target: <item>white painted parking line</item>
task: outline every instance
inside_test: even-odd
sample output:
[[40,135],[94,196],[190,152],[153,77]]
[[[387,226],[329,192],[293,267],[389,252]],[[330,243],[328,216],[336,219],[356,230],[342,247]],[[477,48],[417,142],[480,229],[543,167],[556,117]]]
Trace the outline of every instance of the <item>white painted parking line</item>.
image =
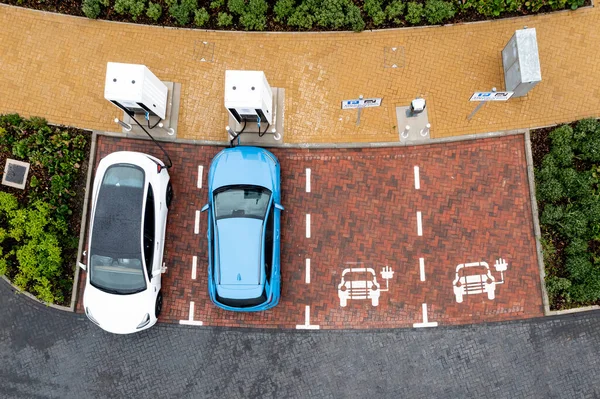
[[198,167],[198,173],[197,186],[198,188],[202,188],[203,172],[203,167],[204,166],[200,165]]
[[439,323],[435,322],[430,322],[428,321],[427,310],[427,304],[423,302],[422,306],[423,318],[423,322],[421,323],[414,323],[413,326],[414,328],[431,327],[437,327]]
[[200,214],[200,210],[196,210],[195,217],[194,234],[199,234],[199,230]]
[[310,168],[306,168],[306,192],[309,193],[311,192],[311,170]]
[[306,305],[305,310],[305,324],[303,325],[296,325],[296,329],[302,329],[313,330],[320,329],[320,325],[311,325],[310,322],[310,306]]
[[415,185],[415,189],[419,190],[420,188],[420,181],[419,170],[419,166],[414,166],[414,173]]
[[203,325],[202,321],[198,321],[194,320],[194,309],[195,305],[193,301],[191,301],[190,304],[189,316],[188,320],[181,320],[180,319],[179,324],[188,325],[201,326]]
[[311,216],[310,214],[306,214],[306,238],[310,238],[311,236]]
[[192,273],[191,279],[195,280],[197,276],[197,256],[193,256]]
[[419,258],[420,270],[420,281],[425,281],[425,269],[424,258]]
[[418,236],[422,236],[423,235],[422,226],[422,215],[420,211],[418,211],[417,214],[417,222]]
[[306,270],[305,283],[308,284],[310,283],[310,259],[306,259]]

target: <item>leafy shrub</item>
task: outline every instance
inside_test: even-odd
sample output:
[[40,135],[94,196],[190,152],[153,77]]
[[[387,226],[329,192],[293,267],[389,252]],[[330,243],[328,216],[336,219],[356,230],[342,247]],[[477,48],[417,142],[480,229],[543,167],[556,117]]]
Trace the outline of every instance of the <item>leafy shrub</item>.
[[307,30],[312,28],[315,22],[315,17],[312,15],[310,6],[308,2],[304,1],[297,7],[293,13],[288,19],[288,25],[297,27],[303,29]]
[[598,163],[600,160],[600,123],[594,119],[586,119],[579,122],[575,127],[573,134],[573,145],[575,150],[580,154],[580,159]]
[[582,211],[574,210],[564,213],[563,217],[557,227],[559,232],[565,237],[572,239],[577,237],[582,238],[586,237],[588,230],[588,221],[585,215]]
[[380,25],[384,22],[386,18],[386,13],[382,10],[383,0],[365,0],[364,4],[363,9],[366,13],[372,20],[374,25]]
[[552,204],[547,204],[544,208],[540,218],[540,222],[545,225],[549,225],[552,226],[558,224],[562,219],[565,212],[564,207]]
[[83,0],[82,5],[82,10],[84,14],[87,17],[91,19],[97,19],[101,12],[101,4],[102,4],[101,0]]
[[540,182],[536,185],[536,196],[538,201],[549,202],[556,202],[565,197],[565,191],[562,185],[558,180],[553,178],[548,179]]
[[286,22],[293,13],[295,8],[295,0],[278,0],[273,9],[275,16],[275,20],[278,22]]
[[147,12],[146,15],[151,19],[155,21],[158,21],[162,14],[162,8],[160,4],[150,2],[148,6]]
[[546,4],[545,1],[547,0],[527,0],[525,4],[526,8],[531,11],[535,12],[539,11],[540,8]]
[[565,249],[565,252],[567,256],[571,257],[578,256],[586,254],[588,249],[588,242],[580,238],[574,238],[570,243]]
[[210,4],[210,8],[213,9],[218,9],[224,5],[225,1],[223,0],[213,0]]
[[176,2],[169,7],[169,14],[176,20],[179,25],[184,25],[188,24],[190,19],[190,15],[196,11],[197,7],[197,0],[181,0],[180,4]]
[[567,3],[573,11],[585,4],[585,1],[583,0],[567,0]]
[[555,302],[559,298],[563,298],[566,302],[570,302],[570,295],[569,290],[572,284],[571,281],[565,278],[552,276],[548,276],[545,280],[545,283],[548,295],[551,302]]
[[246,10],[245,14],[240,17],[240,22],[246,30],[256,30],[261,31],[265,29],[266,25],[266,13],[268,9],[268,3],[264,0],[249,0]]
[[144,12],[145,8],[145,0],[115,0],[115,3],[113,7],[116,12],[120,14],[129,13],[134,21]]
[[322,0],[321,7],[317,10],[315,14],[317,25],[328,28],[337,29],[345,25],[345,17],[344,6],[347,0]]
[[423,15],[423,5],[419,3],[413,2],[409,2],[407,6],[407,12],[405,17],[407,21],[408,22],[412,24],[418,24],[421,22]]
[[206,9],[205,8],[201,8],[195,11],[194,21],[194,24],[199,27],[201,27],[205,25],[208,21],[210,17]]
[[350,27],[353,31],[357,32],[364,31],[365,23],[362,17],[359,7],[351,3],[347,5],[346,14],[346,25]]
[[453,17],[456,11],[454,6],[451,2],[447,2],[442,0],[427,0],[426,4],[424,8],[424,13],[425,17],[430,24],[439,24]]
[[228,0],[228,8],[230,12],[234,14],[241,15],[245,14],[246,10],[246,4],[245,0]]
[[396,23],[401,23],[400,17],[404,14],[405,4],[402,0],[393,0],[385,7],[385,12],[388,20],[392,21]]
[[231,25],[233,20],[233,18],[230,14],[223,12],[219,12],[217,19],[217,25],[222,27],[226,27]]

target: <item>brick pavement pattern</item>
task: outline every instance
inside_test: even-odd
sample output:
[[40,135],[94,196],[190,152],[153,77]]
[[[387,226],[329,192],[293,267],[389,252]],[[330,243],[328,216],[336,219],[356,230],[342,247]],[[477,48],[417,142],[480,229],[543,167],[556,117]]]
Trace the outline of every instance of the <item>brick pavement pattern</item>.
[[[33,11],[0,5],[0,113],[12,112],[46,117],[50,122],[105,131],[118,131],[113,119],[123,114],[102,97],[107,61],[146,64],[160,79],[182,83],[182,100],[178,134],[181,138],[225,141],[227,116],[223,103],[225,69],[264,70],[271,86],[286,88],[285,142],[290,143],[376,142],[398,140],[394,107],[407,105],[416,96],[423,95],[428,101],[432,138],[550,125],[600,115],[600,28],[600,9],[596,7],[536,16],[451,26],[350,33],[244,33],[162,28],[93,20]],[[472,92],[504,87],[501,51],[514,32],[524,26],[536,27],[543,80],[527,97],[485,106],[469,123],[465,118],[476,106],[468,101]],[[383,106],[363,111],[360,127],[355,126],[356,110],[340,110],[341,100],[356,98],[361,94],[367,97],[383,97]]]
[[145,397],[176,398],[348,398],[415,399],[438,398],[596,398],[600,396],[600,312],[596,311],[566,316],[456,327],[450,326],[424,330],[402,329],[379,331],[278,331],[188,327],[163,323],[139,334],[121,336],[105,333],[80,315],[53,310],[14,293],[4,281],[0,282],[0,397],[8,399],[36,398],[59,398],[63,399]]
[[[223,311],[210,302],[207,291],[206,216],[202,213],[199,236],[194,234],[195,212],[207,202],[206,178],[210,161],[221,148],[178,144],[165,144],[174,164],[170,172],[175,198],[168,217],[165,258],[169,270],[163,277],[164,308],[160,320],[177,323],[189,318],[190,300],[195,302],[194,320],[217,326],[294,328],[305,321],[305,306],[311,307],[310,323],[328,329],[408,327],[423,321],[422,304],[427,302],[429,320],[443,324],[461,324],[543,316],[543,312],[525,163],[524,138],[520,135],[448,144],[390,149],[335,150],[279,149],[273,151],[280,161],[282,170],[282,202],[286,209],[282,217],[282,300],[275,309],[257,313],[239,313]],[[466,296],[462,304],[455,303],[452,285],[457,264],[485,261],[491,265],[500,257],[506,258],[510,266],[505,275],[505,284],[496,286],[496,300],[489,300],[485,294]],[[387,292],[381,292],[379,307],[366,300],[350,300],[347,307],[341,308],[337,290],[343,270],[353,261],[374,268],[382,290],[387,286],[380,273],[384,265],[395,270]],[[96,162],[109,153],[120,150],[142,151],[163,158],[161,151],[149,141],[98,136]],[[312,168],[311,193],[305,192],[305,168]],[[423,214],[423,236],[417,236],[416,211]],[[425,258],[426,280],[420,282],[419,257]],[[311,258],[311,282],[305,284],[305,261]],[[413,166],[420,166],[420,190],[415,189]],[[198,165],[204,165],[203,188],[197,188]],[[191,280],[192,258],[198,256],[197,280]],[[307,213],[311,213],[311,238],[305,235]],[[80,283],[79,312],[84,285]],[[493,273],[499,282],[499,273]]]

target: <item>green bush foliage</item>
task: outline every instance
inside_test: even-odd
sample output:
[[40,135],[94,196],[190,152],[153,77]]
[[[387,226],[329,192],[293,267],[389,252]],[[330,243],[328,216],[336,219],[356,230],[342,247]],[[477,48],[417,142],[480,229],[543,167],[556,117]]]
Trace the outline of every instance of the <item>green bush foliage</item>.
[[398,24],[402,23],[402,20],[399,18],[403,15],[405,8],[405,3],[401,0],[391,0],[389,4],[386,6],[385,11],[388,20],[392,21]]
[[195,11],[194,20],[194,24],[199,27],[201,27],[205,25],[208,21],[210,17],[209,14],[205,8],[204,7]]
[[275,20],[278,22],[285,23],[288,19],[293,13],[295,8],[295,0],[278,0],[273,9],[275,16]]
[[169,13],[176,21],[180,25],[184,25],[188,24],[190,20],[190,15],[196,12],[197,6],[197,0],[180,0],[180,2],[174,1],[169,7]]
[[441,0],[427,0],[423,11],[426,19],[430,24],[439,24],[451,18],[455,15],[456,11],[455,7],[453,3]]
[[365,0],[364,3],[363,9],[366,13],[372,19],[374,26],[381,25],[386,19],[386,14],[383,9],[383,0]]
[[150,2],[146,13],[147,16],[154,21],[158,21],[162,14],[162,8],[160,4]]
[[228,0],[228,8],[231,13],[239,16],[239,21],[245,30],[255,30],[260,31],[265,29],[266,25],[266,15],[268,8],[267,0]]
[[139,16],[143,14],[145,7],[146,0],[115,0],[113,8],[116,12],[120,14],[129,13],[135,22]]
[[541,162],[541,166],[535,171],[536,194],[539,205],[542,229],[565,245],[564,253],[560,259],[552,259],[552,255],[544,253],[545,262],[550,263],[546,285],[553,305],[572,307],[581,304],[595,303],[600,300],[600,251],[597,249],[600,243],[600,152],[600,123],[592,118],[578,122],[574,127],[562,126],[549,133],[550,151]]
[[423,15],[423,5],[419,3],[413,2],[409,2],[407,5],[407,12],[405,17],[407,21],[408,22],[415,25],[420,23],[422,19]]
[[15,197],[5,192],[0,192],[0,261],[0,274],[9,273],[15,285],[32,293],[42,300],[49,302],[62,302],[64,298],[63,292],[70,282],[71,270],[63,263],[62,256],[64,250],[76,248],[78,240],[77,233],[68,229],[72,203],[75,193],[73,187],[79,177],[81,165],[85,158],[86,139],[83,135],[70,133],[59,128],[49,126],[45,120],[40,118],[25,119],[13,113],[13,115],[0,115],[0,148],[12,153],[14,157],[30,162],[34,168],[42,168],[49,177],[49,181],[42,181],[31,174],[26,203],[19,204]]
[[225,3],[225,0],[213,0],[210,4],[210,8],[213,9],[218,9],[222,7]]
[[362,17],[360,9],[350,0],[303,0],[287,20],[288,25],[304,29],[311,29],[314,25],[328,29],[337,29],[348,28],[356,31],[360,31],[364,29],[365,23]]
[[101,5],[108,6],[109,4],[108,0],[83,0],[82,5],[82,10],[84,14],[87,17],[91,19],[97,19],[100,14],[102,9]]
[[218,16],[217,21],[218,26],[222,27],[226,27],[232,25],[233,21],[233,17],[229,14],[224,12],[219,12]]

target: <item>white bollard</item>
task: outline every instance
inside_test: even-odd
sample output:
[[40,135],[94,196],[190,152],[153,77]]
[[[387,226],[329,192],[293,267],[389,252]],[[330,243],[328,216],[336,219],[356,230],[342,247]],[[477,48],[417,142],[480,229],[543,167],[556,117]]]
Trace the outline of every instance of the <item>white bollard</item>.
[[431,125],[428,123],[424,129],[421,129],[420,134],[423,137],[427,136],[429,133]]
[[409,125],[406,125],[403,132],[401,133],[401,137],[406,139],[407,137],[408,139],[410,127]]

